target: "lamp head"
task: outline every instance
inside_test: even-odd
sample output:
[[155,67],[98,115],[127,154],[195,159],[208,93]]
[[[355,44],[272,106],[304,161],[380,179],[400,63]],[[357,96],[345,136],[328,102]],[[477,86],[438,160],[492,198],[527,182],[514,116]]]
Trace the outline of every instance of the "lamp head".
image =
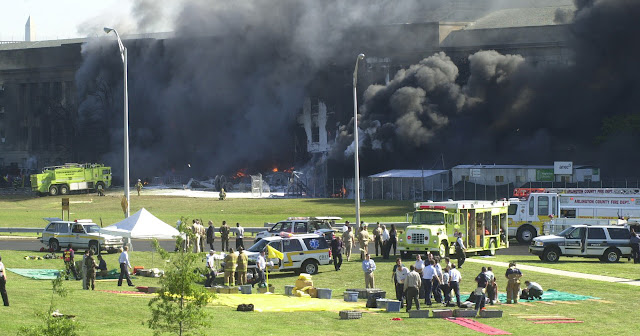
[[106,32],[107,34],[114,30],[114,29],[106,27],[104,27],[105,34]]
[[366,56],[362,53],[358,55],[358,59],[361,60]]

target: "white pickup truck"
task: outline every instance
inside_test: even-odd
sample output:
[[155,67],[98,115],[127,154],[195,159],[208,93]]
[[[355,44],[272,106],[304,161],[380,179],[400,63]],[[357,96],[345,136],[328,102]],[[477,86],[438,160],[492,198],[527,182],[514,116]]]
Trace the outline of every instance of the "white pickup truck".
[[62,247],[66,248],[69,244],[75,249],[90,249],[96,254],[103,250],[111,252],[115,250],[123,245],[122,237],[101,233],[100,227],[90,220],[80,220],[72,221],[52,220],[45,228],[40,239],[41,243],[56,251],[60,251]]

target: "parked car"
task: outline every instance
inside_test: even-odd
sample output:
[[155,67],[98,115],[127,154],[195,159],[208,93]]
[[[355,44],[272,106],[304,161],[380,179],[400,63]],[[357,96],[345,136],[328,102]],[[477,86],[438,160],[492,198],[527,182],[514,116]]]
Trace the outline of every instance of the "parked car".
[[616,262],[622,257],[628,257],[631,255],[630,236],[629,226],[613,225],[574,225],[555,235],[551,235],[535,237],[532,241],[529,249],[531,253],[537,255],[542,261],[555,262],[559,260],[560,256],[576,256],[598,258],[602,261],[609,262]]
[[113,251],[122,246],[123,242],[122,237],[101,233],[99,226],[90,220],[81,220],[71,221],[53,220],[45,228],[40,239],[41,243],[56,251],[60,251],[62,247],[67,247],[70,243],[73,249],[90,249],[96,254],[102,250]]
[[293,271],[314,274],[318,273],[319,265],[329,265],[331,258],[329,246],[323,236],[318,234],[292,234],[287,237],[283,236],[265,237],[246,250],[249,261],[249,268],[255,270],[255,264],[258,256],[261,251],[266,250],[268,245],[283,253],[283,260],[275,259],[269,260],[274,263],[273,270],[282,271]]
[[266,237],[278,236],[282,232],[294,234],[301,234],[314,233],[323,235],[328,242],[330,242],[334,235],[335,231],[332,227],[336,220],[341,220],[341,217],[325,216],[327,217],[290,217],[286,220],[277,223],[267,230],[258,233],[254,242],[257,242]]

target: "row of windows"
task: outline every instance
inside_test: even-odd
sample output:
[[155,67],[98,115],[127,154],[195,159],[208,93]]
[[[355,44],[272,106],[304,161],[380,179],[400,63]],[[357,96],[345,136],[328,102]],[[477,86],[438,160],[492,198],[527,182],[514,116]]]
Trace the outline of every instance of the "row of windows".
[[[495,176],[495,181],[498,182],[504,182],[504,176]],[[470,176],[468,175],[462,175],[461,178],[462,181],[470,181]],[[516,176],[516,182],[524,182],[524,180],[525,180],[523,176]]]

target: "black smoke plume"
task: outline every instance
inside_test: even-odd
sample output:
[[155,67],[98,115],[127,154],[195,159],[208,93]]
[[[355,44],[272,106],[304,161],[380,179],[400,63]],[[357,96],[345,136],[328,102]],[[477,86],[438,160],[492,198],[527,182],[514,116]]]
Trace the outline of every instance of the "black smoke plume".
[[[468,57],[469,78],[458,78],[459,69],[444,53],[438,53],[405,70],[399,71],[387,86],[372,85],[365,91],[359,117],[362,170],[378,172],[393,168],[431,168],[438,159],[444,157],[448,167],[458,164],[551,164],[556,160],[570,160],[578,164],[589,164],[601,167],[609,177],[637,176],[638,157],[635,153],[640,143],[640,75],[640,45],[635,42],[640,33],[637,19],[640,15],[640,2],[631,0],[591,1],[575,1],[576,12],[556,14],[557,20],[573,20],[567,26],[569,32],[568,48],[573,55],[569,64],[533,65],[519,55],[502,55],[494,51],[479,51]],[[332,156],[338,163],[353,155],[352,123],[342,127]]]

